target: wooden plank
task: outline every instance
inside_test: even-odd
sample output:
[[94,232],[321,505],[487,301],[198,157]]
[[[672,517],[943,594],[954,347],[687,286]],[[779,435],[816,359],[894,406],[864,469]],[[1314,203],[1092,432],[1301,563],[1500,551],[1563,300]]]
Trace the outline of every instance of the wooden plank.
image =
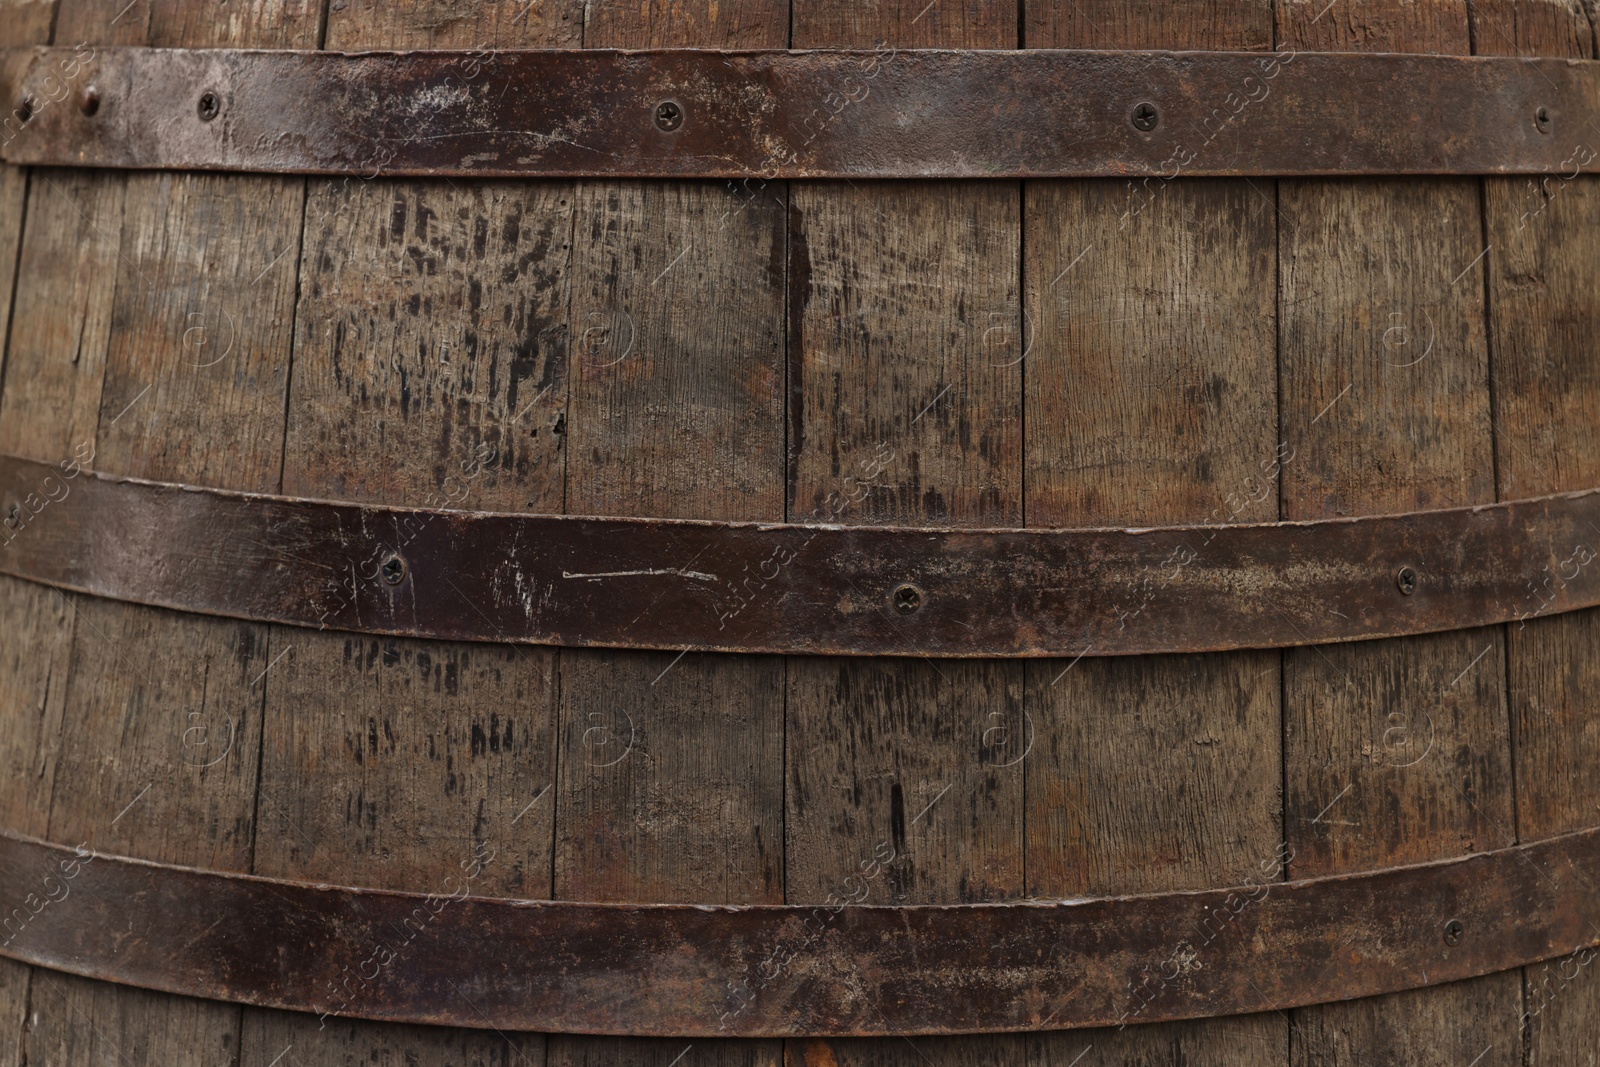
[[[569,512],[776,520],[783,518],[783,190],[777,186],[593,182],[578,189],[571,329],[579,339],[571,376],[566,507]],[[782,901],[782,661],[771,657],[693,656],[566,651],[561,655],[560,768],[557,793],[556,896],[566,899],[719,902]],[[702,5],[652,2],[587,6],[587,47],[782,47],[787,41],[788,6],[776,0]],[[776,1064],[782,1047],[776,1041],[689,1042],[551,1037],[551,1065]]]
[[[23,168],[0,165],[0,368],[4,367],[3,348],[9,329],[28,188],[28,172]],[[7,43],[4,37],[0,37],[0,43]],[[0,7],[0,15],[4,15],[4,9]],[[22,136],[26,131],[19,131],[18,136]]]
[[[571,324],[580,334],[568,415],[567,510],[573,513],[774,520],[782,518],[783,203],[774,190],[757,193],[729,183],[590,183],[579,188]],[[643,655],[571,652],[563,656],[563,772],[558,804],[557,892],[562,898],[777,902],[782,900],[778,761],[780,662],[768,657]],[[591,9],[586,47],[783,46],[787,13],[767,5],[643,5]],[[612,752],[628,747],[619,707],[636,715],[630,756],[612,764]],[[596,838],[595,821],[615,827],[616,838]],[[696,825],[696,809],[710,803],[711,823]]]
[[[588,183],[580,189],[572,326],[595,331],[574,365],[569,423],[568,511],[582,513],[773,519],[781,515],[782,214],[779,200],[707,184]],[[563,717],[565,736],[557,873],[561,896],[588,899],[782,900],[777,801],[755,793],[777,788],[777,758],[767,743],[777,722],[762,691],[777,691],[780,664],[767,658],[675,656],[571,653],[564,660]],[[652,5],[596,11],[585,44],[596,47],[712,46],[741,22],[735,4],[731,23]],[[683,804],[711,804],[712,826],[694,826],[692,809],[671,810],[664,790],[704,791]],[[768,17],[761,31],[764,47],[782,45],[781,21]],[[621,695],[624,707],[641,713],[632,730],[609,708]],[[590,819],[611,825],[616,837],[597,840]],[[713,814],[724,803],[747,811]],[[720,728],[736,736],[702,736]],[[690,848],[693,860],[672,854]]]
[[[1600,452],[1592,428],[1600,423],[1600,371],[1592,357],[1592,331],[1600,288],[1600,263],[1593,234],[1600,231],[1600,183],[1559,174],[1541,179],[1485,179],[1491,374],[1493,379],[1497,486],[1500,499],[1600,486]],[[1590,695],[1600,687],[1600,613],[1588,611],[1506,627],[1518,840],[1527,841],[1595,824],[1600,786],[1600,739],[1594,735]],[[1525,970],[1523,1012],[1527,1065],[1583,1064],[1600,1045],[1600,982],[1595,981],[1591,952]],[[1579,0],[1545,3],[1488,0],[1472,5],[1474,49],[1477,53],[1593,58],[1592,27]],[[1577,562],[1600,551],[1600,530],[1558,556],[1549,575],[1554,588],[1583,568]],[[1600,149],[1594,130],[1564,131],[1577,158]],[[1529,576],[1531,588],[1547,595],[1541,574]],[[1537,593],[1530,592],[1528,611],[1538,611]]]
[[[827,182],[796,185],[792,192],[789,337],[790,517],[799,522],[1019,525],[1022,517],[1021,388],[1019,310],[1020,198],[1017,183],[904,182],[856,184]],[[1012,757],[1024,744],[1021,664],[1011,662],[806,657],[788,661],[786,839],[788,902],[948,903],[1015,898],[1023,894],[1023,773]],[[794,4],[794,47],[880,48],[838,103],[817,101],[824,114],[849,106],[901,47],[1017,47],[1017,8],[1014,2],[856,3],[807,0]],[[788,1041],[785,1060],[795,1065],[1023,1064],[1025,1040],[1006,1037]]]
[[[431,893],[548,898],[552,810],[554,671],[519,648],[386,640],[274,630],[273,643],[283,657],[267,676],[269,723],[261,773],[255,870],[264,875]],[[327,1063],[351,1055],[364,1064],[403,1053],[406,1063],[506,1062],[542,1059],[541,1037],[337,1020],[284,1012],[249,1010],[245,1016],[242,1064],[264,1066],[292,1046],[296,1063]],[[426,949],[428,929],[408,927],[381,944],[349,946],[348,970],[340,988],[318,991],[329,1011],[382,987],[391,962]]]
[[1272,3],[1259,0],[1171,0],[1163,5],[1132,3],[1127,0],[1095,0],[1091,3],[1036,3],[1027,5],[1026,43],[1030,47],[1062,47],[1108,49],[1143,48],[1238,51],[1270,50],[1272,43]]
[[[1031,526],[1264,521],[1276,516],[1277,424],[1273,283],[1275,228],[1272,181],[1180,180],[1170,183],[1033,181],[1027,188],[1027,307],[1033,317],[1027,368],[1028,520]],[[1038,731],[1028,766],[1028,889],[1035,896],[1075,896],[1193,888],[1278,878],[1281,800],[1279,656],[1275,653],[1099,659],[1029,664],[1027,698]],[[1028,8],[1030,47],[1271,49],[1271,10],[1251,2],[1143,6],[1105,2]],[[1177,1063],[1279,1065],[1286,1044],[1284,1019],[1266,1016],[1038,1036],[1032,1046],[1035,1063],[1066,1065]],[[1160,595],[1160,574],[1128,594],[1126,625],[1136,626],[1142,598]],[[1129,989],[1131,1022],[1138,1023],[1136,991]],[[1198,936],[1188,945],[1203,959],[1205,946]]]
[[[8,621],[0,664],[0,708],[7,719],[0,733],[0,820],[29,834],[44,835],[56,770],[56,746],[61,735],[61,701],[67,678],[67,654],[72,646],[72,611],[62,595],[26,582],[0,581],[0,616]],[[48,295],[51,311],[45,319],[69,331],[78,319],[62,312],[58,287],[31,285],[42,269],[76,262],[79,244],[71,256],[19,264],[25,213],[29,213],[29,173],[14,166],[0,166],[0,446],[16,454],[47,454],[59,459],[72,459],[72,451],[57,448],[62,417],[26,401],[38,367],[9,355],[13,303],[29,324],[41,316],[34,302]],[[30,967],[0,959],[0,1067],[21,1067],[25,1054]],[[44,45],[49,42],[55,0],[0,0],[0,45]],[[84,378],[99,392],[99,362],[93,362],[93,372]],[[26,335],[20,343],[31,351],[38,343]],[[36,227],[43,221],[34,209],[28,223]],[[79,228],[66,223],[58,232],[67,234]],[[91,415],[98,404],[98,396],[87,408]],[[18,286],[19,273],[30,284]]]
[[128,175],[112,335],[106,365],[96,457],[98,469],[157,479],[266,492],[278,489],[294,295],[293,265],[299,238],[304,184],[296,179],[141,173]]
[[[65,598],[49,589],[16,580],[0,581],[0,616],[8,620],[5,643],[0,648],[0,708],[4,708],[5,726],[0,731],[0,824],[42,838],[48,831],[46,817],[56,769],[62,704],[74,616]],[[5,959],[0,962],[0,1066],[19,1067],[24,1063],[24,1028],[28,1004],[30,967]]]
[[48,44],[51,40],[51,25],[54,18],[57,0],[0,0],[0,15],[4,15],[3,22],[4,28],[0,30],[0,42],[7,46],[34,44]]
[[[453,48],[457,49],[578,47],[582,41],[584,0],[513,0],[507,3],[484,4],[470,0],[346,0],[329,11],[326,48],[337,50]],[[478,57],[481,64],[492,62],[491,57]]]
[[[121,218],[121,182],[95,183],[90,176],[71,171],[39,175],[33,200],[24,200],[28,177],[15,167],[0,170],[0,338],[8,343],[3,391],[0,395],[0,450],[79,468],[76,462],[92,460],[116,259],[115,238],[101,240],[93,219]],[[0,598],[11,626],[0,666],[0,704],[9,718],[0,733],[0,819],[31,834],[45,833],[71,638],[72,610],[62,595],[31,583],[0,579]],[[48,42],[51,4],[0,2],[0,45]]]
[[989,48],[1012,49],[1018,47],[1018,4],[1012,0],[871,0],[851,4],[840,0],[797,0],[793,5],[793,47],[874,48],[882,44],[892,48]]
[[617,3],[585,3],[584,45],[591,47],[640,48],[696,47],[701,48],[758,49],[781,48],[786,44],[790,14],[788,0],[698,0],[688,3],[677,0],[629,0]]
[[226,10],[176,0],[59,0],[54,37],[55,44],[71,44],[84,41],[94,44],[209,48],[213,47],[317,49],[325,0],[247,0],[228,4]]
[[54,463],[77,458],[98,466],[94,452],[104,370],[111,325],[111,300],[118,271],[125,182],[88,171],[40,171],[35,175],[20,259],[15,320],[11,330],[4,391],[0,396],[0,449]]
[[[1467,180],[1287,181],[1280,183],[1280,369],[1283,433],[1298,457],[1283,473],[1282,517],[1293,519],[1478,503],[1494,499],[1483,295],[1482,224],[1478,182]],[[1444,857],[1509,844],[1514,838],[1502,635],[1495,629],[1328,649],[1296,649],[1285,654],[1285,822],[1296,877]],[[1392,997],[1330,1005],[1293,1012],[1291,1063],[1337,1064],[1378,1060],[1423,1064],[1521,1064],[1520,978],[1508,973]],[[1467,4],[1455,0],[1419,4],[1284,5],[1279,8],[1279,48],[1467,53],[1469,48]]]
[[[308,195],[283,471],[285,492],[395,504],[555,512],[561,508],[568,341],[567,316],[573,188],[567,184],[400,182],[381,179],[313,182]],[[285,658],[269,679],[255,869],[257,873],[431,892],[546,897],[551,893],[556,659],[551,650],[409,641],[363,641],[339,634],[281,630],[273,635]],[[297,1062],[540,1063],[543,1037],[335,1020],[253,1010],[245,1015],[242,1067],[265,1067],[290,1049]],[[574,6],[353,3],[330,10],[326,46],[332,49],[569,46],[578,42]],[[353,947],[348,988],[328,991],[330,1008],[383,980],[382,951],[402,956],[412,941],[398,937],[394,945]],[[491,76],[493,57],[473,55],[461,63],[462,82]]]
[[[70,337],[77,371],[58,364],[44,385],[60,384],[53,410],[94,433],[96,467],[121,473],[246,489],[277,489],[294,289],[293,269],[271,272],[276,256],[299,243],[304,184],[298,180],[150,174],[85,176],[69,205],[84,216],[104,247],[78,250],[40,280],[62,279],[39,302],[72,293],[73,310],[49,344],[61,351]],[[238,870],[249,869],[260,733],[258,676],[270,660],[266,628],[186,618],[124,605],[87,602],[79,605],[61,717],[59,762],[50,807],[49,832],[133,855]],[[232,1006],[120,990],[43,973],[35,984],[28,1036],[28,1062],[70,1062],[116,1054],[198,1067],[238,1053],[240,1011]],[[316,43],[319,14],[315,0],[250,5],[223,18],[189,5],[123,5],[66,0],[57,11],[56,40],[65,42],[283,47]],[[93,263],[97,256],[113,281],[59,273],[70,263]],[[105,370],[98,396],[83,376],[98,364]],[[84,413],[98,399],[98,421]],[[218,747],[226,754],[204,766]]]
[[335,499],[486,510],[552,512],[561,508],[564,458],[559,423],[566,406],[567,316],[573,187],[566,183],[451,183],[378,179],[315,183],[310,191],[283,475],[285,493]]

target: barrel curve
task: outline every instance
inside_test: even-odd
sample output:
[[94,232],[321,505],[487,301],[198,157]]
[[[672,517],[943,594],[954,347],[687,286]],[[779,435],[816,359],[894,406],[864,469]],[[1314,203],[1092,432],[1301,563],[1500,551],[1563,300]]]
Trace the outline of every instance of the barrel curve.
[[429,895],[300,882],[145,862],[0,831],[0,899],[26,901],[7,917],[0,954],[55,970],[179,994],[334,1016],[487,1029],[677,1037],[934,1035],[1111,1026],[1258,1012],[1367,996],[1438,985],[1564,956],[1585,968],[1600,937],[1588,915],[1600,878],[1600,828],[1459,859],[1286,882],[1275,862],[1248,884],[1219,889],[1103,898],[954,905],[640,905],[497,899],[472,895],[473,864]]
[[504,643],[757,653],[1019,657],[1177,653],[1349,642],[1516,622],[1600,605],[1600,490],[1459,508],[1349,519],[1128,529],[1031,530],[869,527],[506,514],[373,506],[197,488],[82,471],[75,459],[53,465],[0,455],[0,573],[104,598],[215,616],[371,634]]

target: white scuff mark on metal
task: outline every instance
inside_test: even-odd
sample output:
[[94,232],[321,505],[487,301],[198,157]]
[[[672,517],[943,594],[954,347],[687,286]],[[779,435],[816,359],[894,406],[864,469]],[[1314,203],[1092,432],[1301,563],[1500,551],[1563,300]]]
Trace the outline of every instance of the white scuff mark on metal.
[[562,577],[568,579],[584,579],[593,581],[607,578],[645,576],[676,576],[714,582],[718,580],[715,575],[683,569],[660,568],[605,572],[583,573],[570,572],[563,570]]

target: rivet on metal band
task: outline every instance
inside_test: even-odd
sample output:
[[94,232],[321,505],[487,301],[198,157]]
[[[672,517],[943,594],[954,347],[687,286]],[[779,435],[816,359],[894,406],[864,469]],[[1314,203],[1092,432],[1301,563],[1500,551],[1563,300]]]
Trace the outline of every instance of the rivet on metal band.
[[1294,646],[1407,635],[1514,622],[1600,605],[1600,491],[1408,514],[1269,524],[1054,530],[922,529],[514,515],[385,507],[236,493],[113,477],[0,455],[0,573],[115,600],[202,614],[320,628],[449,640],[724,652],[962,657],[1108,656]]
[[[1119,177],[1171,180],[1181,176],[1566,173],[1600,171],[1594,131],[1600,118],[1600,61],[1386,54],[931,50],[765,52],[581,50],[369,53],[121,48],[17,48],[0,51],[0,101],[6,112],[0,159],[15,164],[352,175],[724,178],[944,178]],[[56,100],[93,83],[94,106],[59,106]]]

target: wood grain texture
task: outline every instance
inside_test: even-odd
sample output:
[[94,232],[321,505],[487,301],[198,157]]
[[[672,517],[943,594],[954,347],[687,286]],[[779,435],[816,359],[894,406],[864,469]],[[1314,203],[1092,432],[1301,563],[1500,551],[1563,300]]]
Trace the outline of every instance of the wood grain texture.
[[[1021,524],[1020,188],[1012,182],[800,183],[792,189],[789,328],[790,515],[798,521],[944,525]],[[790,659],[787,722],[787,878],[790,904],[862,898],[873,903],[947,903],[1014,898],[1023,895],[1023,770],[1014,758],[1025,746],[1021,664],[996,661],[858,660],[810,657]],[[1016,47],[1017,9],[1013,2],[853,3],[802,0],[794,5],[794,47]],[[1023,1064],[1026,1044],[1014,1036],[993,1038],[787,1042],[790,1065]],[[864,91],[893,52],[883,51],[861,70]]]
[[[46,832],[49,795],[53,786],[61,710],[71,639],[72,613],[64,597],[41,587],[14,581],[0,582],[0,616],[8,620],[0,660],[0,820],[38,836]],[[0,443],[14,452],[26,443],[36,451],[68,458],[72,452],[51,452],[61,419],[46,397],[26,402],[37,366],[0,348],[0,366],[9,377],[9,388],[0,384]],[[27,170],[0,166],[0,347],[10,340],[13,305],[19,268],[27,275],[45,264],[18,264],[31,181]],[[21,1067],[25,1057],[25,1028],[30,992],[30,968],[6,959],[0,962],[0,1067]],[[55,0],[0,0],[0,46],[49,43]],[[24,329],[37,321],[55,319],[30,304],[20,305]],[[96,399],[88,405],[91,436],[98,391],[99,363],[82,379],[94,388]],[[59,291],[28,286],[29,297],[60,301]],[[48,365],[71,364],[71,354]],[[21,343],[31,349],[37,344],[30,336]]]
[[0,45],[48,44],[51,37],[51,26],[55,16],[56,0],[0,0]]
[[[39,585],[8,579],[0,583],[0,618],[5,618],[5,640],[0,645],[0,767],[0,824],[40,838],[48,833],[47,818],[59,752],[61,718],[75,611],[64,595]],[[0,960],[0,1066],[21,1067],[24,1062],[25,1022],[28,1014],[30,967],[8,960]]]
[[[551,866],[554,675],[547,656],[535,657],[516,647],[370,639],[275,629],[272,641],[283,657],[266,676],[269,717],[261,771],[255,868],[258,874],[431,893],[549,898]],[[292,1044],[300,1063],[375,1062],[497,1064],[519,1058],[542,1059],[542,1037],[336,1020],[271,1011],[246,1010],[243,1045],[267,1064],[276,1051]],[[316,992],[330,1011],[380,992],[393,959],[427,951],[428,928],[408,926],[380,944],[352,945],[340,987]]]
[[566,405],[568,283],[573,189],[566,183],[472,183],[453,188],[442,183],[381,180],[313,184],[309,199],[284,469],[285,493],[347,500],[547,513],[561,510],[564,467],[561,421]]
[[786,41],[790,14],[788,0],[613,0],[585,3],[584,45],[588,47],[625,48],[676,48],[683,47],[749,49],[783,48]]
[[1129,0],[1094,0],[1088,4],[1069,0],[1050,0],[1026,4],[1026,45],[1031,48],[1067,47],[1100,49],[1149,48],[1208,50],[1257,50],[1272,48],[1273,0],[1173,0],[1164,4],[1151,4]]
[[[529,669],[517,647],[361,638],[343,634],[334,642],[303,643],[301,630],[274,634],[276,647],[288,652],[267,676],[268,706],[275,710],[264,755],[256,872],[267,876],[445,894],[470,881],[474,895],[549,898],[552,809],[547,796],[553,777],[552,726],[553,675]],[[493,856],[469,879],[459,873],[474,856]]]
[[0,584],[0,617],[6,619],[6,641],[0,647],[0,708],[4,708],[5,722],[0,741],[0,825],[39,837],[46,836],[49,801],[55,779],[63,698],[68,676],[68,657],[76,608],[64,595],[43,586],[8,578]]
[[[56,463],[90,459],[93,451],[116,265],[123,185],[82,172],[64,171],[35,175],[33,199],[27,204],[26,241],[0,250],[12,258],[0,271],[8,279],[16,267],[15,318],[10,329],[4,386],[0,396],[0,449]],[[0,733],[0,806],[10,825],[46,832],[75,612],[78,600],[32,584],[8,580],[0,584],[9,622],[0,673],[6,727]],[[21,171],[7,169],[1,186],[17,212],[3,220],[14,243],[24,234]],[[0,13],[20,20],[8,27],[42,22],[42,39],[48,39],[48,18],[39,19],[39,4],[0,4]],[[12,290],[7,286],[2,316],[12,310]]]
[[316,49],[319,45],[321,20],[326,0],[235,0],[217,5],[187,3],[176,0],[58,0],[54,43],[68,45],[82,41],[92,44],[211,48],[281,48]]
[[1021,671],[984,661],[952,661],[935,664],[884,658],[858,663],[828,659],[791,660],[787,842],[789,898],[791,903],[822,903],[830,897],[856,899],[862,864],[894,854],[866,884],[867,901],[878,905],[994,901],[1022,896],[1023,853],[1021,773],[1016,763],[1030,731],[1022,715]]
[[35,969],[31,1001],[26,1064],[119,1067],[157,1063],[174,1067],[214,1067],[235,1062],[238,1051],[238,1007],[103,983],[42,969]]
[[249,1011],[238,1067],[535,1067],[543,1062],[540,1038],[521,1034],[498,1036],[485,1032],[435,1027],[416,1027],[329,1019],[325,1030],[305,1026],[303,1017],[289,1013],[261,1012],[259,1020]]
[[[1549,56],[1571,58],[1593,58],[1595,48],[1594,27],[1591,21],[1592,5],[1586,5],[1585,0],[1474,0],[1469,6],[1474,54],[1482,55]],[[1489,179],[1486,184],[1502,184],[1501,179]]]
[[[379,179],[311,182],[298,264],[295,355],[284,437],[283,480],[285,492],[413,506],[551,512],[562,508],[572,196],[570,184],[451,183]],[[268,679],[255,872],[421,892],[549,897],[554,816],[556,655],[552,650],[357,639],[341,634],[275,630],[277,664]],[[388,1025],[248,1010],[243,1027],[243,1063],[269,1064],[282,1051],[291,1063],[542,1064],[543,1036]],[[329,9],[327,47],[335,49],[575,45],[580,25],[575,5],[340,4]],[[384,945],[353,946],[342,988],[324,991],[329,1009],[357,1001],[383,981],[382,952],[402,955],[428,936],[425,928]],[[493,76],[492,56],[465,56],[457,77],[464,82]],[[429,596],[429,575],[414,573],[400,595]]]
[[[16,286],[18,272],[31,279],[59,265],[64,251],[81,249],[82,230],[57,214],[28,207],[29,173],[21,168],[0,167],[0,346],[0,364],[8,373],[0,392],[0,449],[55,461],[73,458],[72,441],[92,440],[92,421],[98,398],[87,403],[88,438],[82,436],[82,420],[51,406],[56,391],[33,392],[35,376],[75,364],[77,346],[60,335],[71,332],[72,316],[56,313],[64,294],[60,284],[73,276],[67,271],[40,280],[45,284]],[[0,657],[0,713],[6,717],[0,741],[0,816],[8,826],[35,828],[24,832],[43,834],[52,782],[61,689],[65,682],[71,611],[61,596],[27,583],[8,581],[0,584],[8,639]],[[35,0],[0,0],[0,46],[48,43],[54,4]],[[47,232],[21,252],[25,212],[30,224]],[[92,358],[80,381],[98,393],[99,361]],[[14,302],[21,315],[14,331],[10,325]],[[68,306],[77,306],[77,293],[66,287]],[[8,963],[3,981],[22,970]],[[9,1046],[0,1040],[0,1057],[12,1054]],[[57,332],[50,327],[65,321],[68,329]],[[55,342],[48,359],[42,352]],[[74,396],[71,385],[60,391]]]
[[1021,339],[1017,269],[1021,220],[1015,183],[883,182],[860,186],[830,182],[800,185],[794,190],[791,334],[791,513],[797,521],[947,525],[1019,525],[1022,513]]
[[149,478],[264,492],[278,489],[295,288],[294,270],[304,192],[296,179],[138,173],[129,175],[96,458],[99,469]]
[[[8,336],[18,262],[18,255],[29,186],[28,173],[24,168],[0,165],[0,347]],[[0,368],[4,367],[4,353],[0,350]],[[16,136],[24,136],[27,130],[20,130]],[[0,17],[6,13],[0,8]],[[0,37],[0,44],[7,43]]]
[[[1484,180],[1492,373],[1498,489],[1501,499],[1600,486],[1600,451],[1594,444],[1594,427],[1600,424],[1600,368],[1593,357],[1593,322],[1600,305],[1600,261],[1594,253],[1594,235],[1600,231],[1600,185],[1591,179],[1560,175]],[[1527,841],[1593,824],[1600,815],[1600,731],[1592,697],[1600,688],[1600,613],[1585,611],[1506,627],[1518,840]],[[1528,1067],[1600,1064],[1600,982],[1595,981],[1592,952],[1525,969],[1523,1010]],[[1578,0],[1538,3],[1486,0],[1472,6],[1475,51],[1481,54],[1593,57],[1592,25]],[[1531,575],[1528,611],[1537,611],[1547,578],[1555,586],[1573,576],[1575,544],[1552,560],[1550,572]],[[1575,154],[1600,150],[1597,130],[1562,130]],[[1591,553],[1600,550],[1600,530],[1582,544]]]
[[325,47],[330,50],[437,48],[477,49],[496,48],[567,48],[581,46],[585,3],[581,0],[512,0],[502,3],[484,3],[479,0],[331,0]]
[[783,202],[776,186],[748,189],[734,183],[587,183],[577,189],[571,327],[577,336],[568,413],[567,508],[570,513],[775,521],[783,518]]
[[808,0],[793,0],[793,47],[874,48],[882,44],[892,48],[986,48],[1009,49],[1018,47],[1018,0]]
[[[77,604],[48,833],[102,850],[164,862],[235,871],[249,869],[261,721],[259,693],[251,685],[268,664],[264,627],[182,616],[86,598]],[[126,990],[36,970],[28,1031],[27,1062],[106,1062],[147,1051],[152,1061],[199,1065],[216,1062],[220,1049],[237,1050],[240,1012],[235,1006]],[[86,1048],[97,1041],[121,1051],[117,1058]]]
[[1028,523],[1033,526],[1269,521],[1276,516],[1276,420],[1273,190],[1270,183],[1225,179],[1181,179],[1157,190],[1130,192],[1131,182],[1030,182],[1028,194],[1030,353],[1025,363],[1028,373]]
[[0,407],[0,449],[54,463],[93,456],[112,315],[112,298],[118,272],[125,183],[104,175],[77,171],[40,172],[35,176],[18,271],[20,276]]
[[781,709],[782,661],[775,657],[751,657],[750,665],[731,670],[720,657],[686,656],[673,667],[674,655],[592,652],[577,668],[564,656],[560,782],[557,796],[560,825],[556,856],[557,897],[563,899],[709,903],[782,902],[782,779],[770,773],[782,759],[783,737],[776,721]]
[[[1594,446],[1593,428],[1600,423],[1600,367],[1593,357],[1593,324],[1600,287],[1600,262],[1594,254],[1594,234],[1600,231],[1600,182],[1557,174],[1545,179],[1485,178],[1492,371],[1495,386],[1494,437],[1501,500],[1600,486],[1600,450]],[[1531,840],[1590,824],[1600,792],[1600,767],[1586,681],[1599,668],[1593,655],[1596,613],[1582,612],[1508,626],[1511,695],[1518,763],[1518,828],[1522,839]],[[1579,3],[1514,3],[1505,1],[1474,5],[1475,38],[1480,52],[1590,57],[1594,47]],[[1529,613],[1538,611],[1545,578],[1557,584],[1574,573],[1562,564],[1570,552],[1559,552],[1550,572],[1530,575]],[[1600,150],[1600,135],[1588,130],[1572,132],[1575,150]],[[1589,547],[1600,549],[1600,530]]]
[[[1034,526],[1261,521],[1274,518],[1278,470],[1272,181],[1181,179],[1168,183],[1038,181],[1027,184],[1027,303],[1032,318],[1027,373],[1028,524]],[[1280,876],[1281,747],[1279,657],[1276,653],[1095,659],[1029,663],[1027,699],[1038,732],[1028,763],[1028,888],[1031,895],[1072,897],[1269,881]],[[1271,49],[1271,11],[1258,3],[1139,5],[1108,3],[1028,6],[1031,47]],[[1282,1064],[1286,1045],[1285,1021],[1271,1015],[1035,1037],[1035,1064]],[[1111,606],[1133,627],[1145,598],[1160,595],[1160,573]]]
[[[782,442],[784,199],[782,187],[720,183],[590,183],[578,188],[570,326],[576,336],[567,427],[567,510],[572,513],[778,520],[784,516]],[[568,650],[561,655],[556,896],[569,899],[779,903],[782,899],[782,660],[766,657],[630,654]],[[710,3],[629,2],[587,5],[586,47],[783,47],[787,39],[788,5],[773,1]],[[782,1045],[775,1041],[690,1042],[551,1037],[551,1065],[775,1065]],[[700,559],[694,565],[718,572],[718,561]]]
[[1281,267],[1284,427],[1297,458],[1283,470],[1283,509],[1286,520],[1385,513],[1487,502],[1494,499],[1494,462],[1488,424],[1487,353],[1483,314],[1481,218],[1477,182],[1472,179],[1416,181],[1384,180],[1284,181],[1282,187],[1283,242]]
[[[1482,503],[1494,499],[1479,188],[1473,180],[1280,182],[1280,368],[1283,434],[1298,457],[1283,473],[1282,513],[1290,519]],[[1338,648],[1289,650],[1285,660],[1285,822],[1295,877],[1456,855],[1506,845],[1514,840],[1502,634],[1489,629]],[[1377,1060],[1425,1064],[1521,1064],[1521,977],[1507,973],[1406,994],[1292,1012],[1291,1064],[1346,1064]],[[1319,18],[1318,5],[1291,3],[1279,7],[1279,48],[1468,53],[1470,46],[1465,2],[1337,4]]]
[[1339,0],[1331,4],[1326,0],[1276,0],[1277,50],[1438,53],[1465,55],[1472,50],[1467,16],[1468,0]]
[[[78,250],[50,271],[111,268],[112,282],[79,274],[63,291],[76,294],[66,313],[48,344],[87,365],[72,373],[56,363],[57,380],[72,390],[57,409],[95,430],[95,466],[120,473],[260,491],[277,489],[304,183],[297,179],[143,174],[87,176],[74,206],[105,247]],[[262,695],[253,685],[270,660],[266,629],[87,600],[78,607],[61,721],[61,756],[50,808],[50,829],[128,854],[235,871],[250,869]],[[64,998],[43,997],[40,973],[30,1013],[28,1062],[72,1062],[71,1042],[94,1039],[154,1060],[198,1064],[238,1052],[240,1011],[235,1007],[63,982]],[[168,2],[127,5],[63,0],[56,15],[56,40],[97,44],[315,46],[321,20],[313,2],[238,5],[221,12]],[[104,366],[97,424],[82,415],[93,388],[78,388],[95,361]],[[199,757],[224,745],[227,753],[210,767]]]

